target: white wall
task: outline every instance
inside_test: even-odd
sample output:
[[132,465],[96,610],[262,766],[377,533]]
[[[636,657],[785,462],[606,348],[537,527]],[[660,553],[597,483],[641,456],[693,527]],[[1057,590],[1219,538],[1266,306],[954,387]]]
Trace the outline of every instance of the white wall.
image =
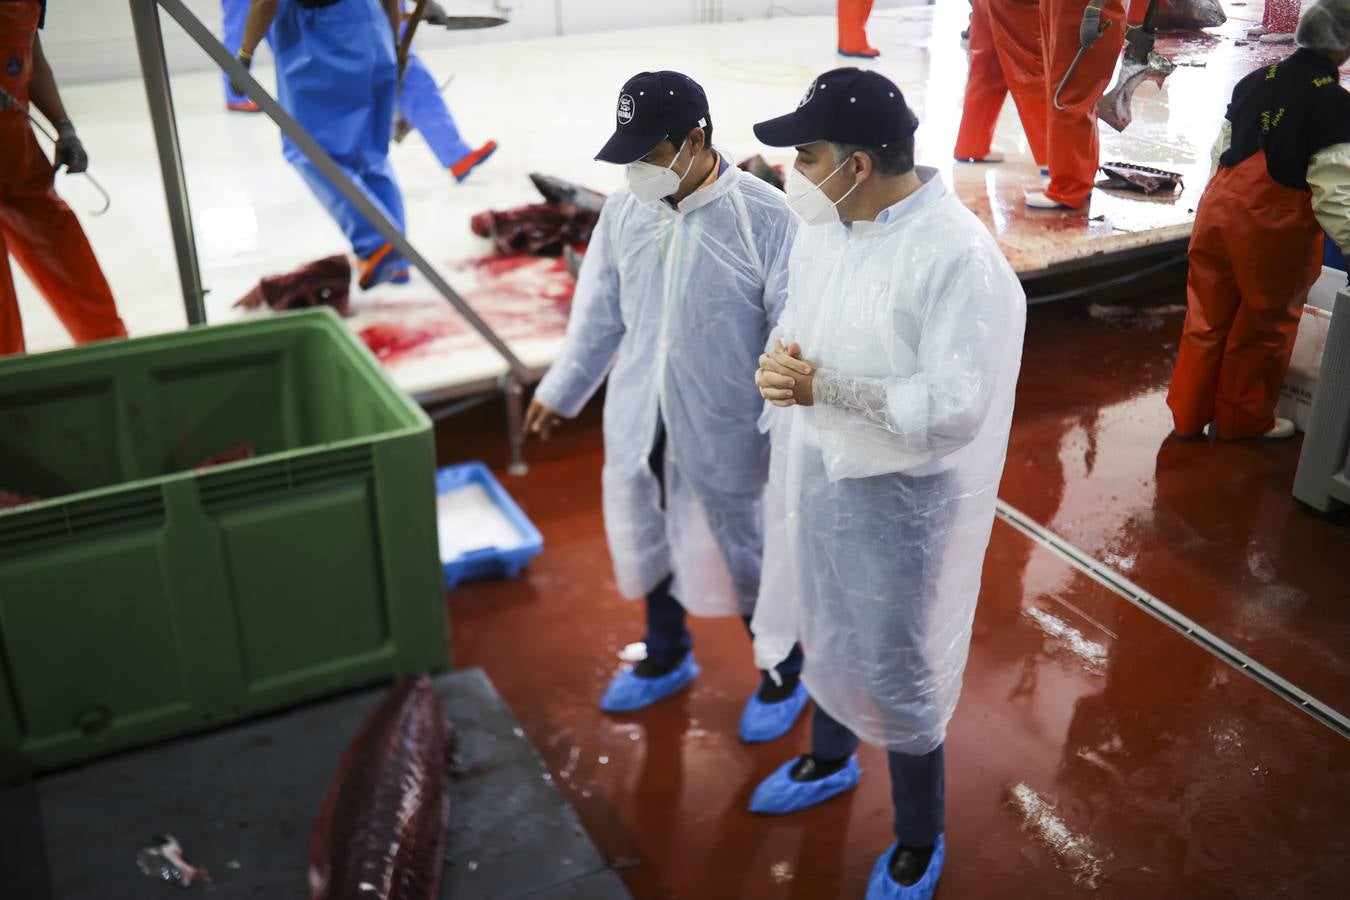
[[[734,21],[790,15],[819,15],[833,13],[837,0],[605,0],[440,0],[450,13],[484,13],[496,6],[509,10],[510,24],[495,29],[473,32],[449,32],[435,27],[419,31],[418,44],[429,47],[541,37],[710,21]],[[61,82],[69,84],[137,77],[139,69],[127,0],[51,0],[42,41]],[[212,64],[167,14],[161,14],[167,56],[172,71],[200,71]],[[219,34],[220,0],[184,0],[187,7]],[[879,0],[877,9],[922,4],[927,0]]]

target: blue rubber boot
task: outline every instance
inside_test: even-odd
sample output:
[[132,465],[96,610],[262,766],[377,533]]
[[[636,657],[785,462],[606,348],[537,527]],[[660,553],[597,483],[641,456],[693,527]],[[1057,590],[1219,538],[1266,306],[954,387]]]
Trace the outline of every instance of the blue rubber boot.
[[693,681],[700,671],[691,651],[685,657],[678,667],[667,674],[654,678],[640,678],[631,670],[620,671],[612,680],[601,701],[600,708],[606,713],[626,713],[646,708],[677,693]]
[[[393,248],[391,244],[387,244],[371,256],[359,261],[358,266],[359,274],[358,283],[361,290],[369,290],[384,283],[407,283],[408,275],[408,263]],[[403,281],[399,280],[401,274]]]
[[494,155],[498,148],[496,141],[488,141],[485,145],[473,151],[450,167],[450,171],[457,182],[463,183],[475,169],[485,163]]
[[740,740],[747,743],[769,742],[781,738],[789,731],[805,709],[809,696],[804,686],[799,682],[791,695],[782,701],[771,703],[760,701],[757,691],[751,696],[744,710],[739,727]]
[[852,755],[843,769],[828,776],[813,781],[801,782],[792,779],[790,773],[797,760],[787,762],[761,783],[754,792],[749,807],[750,812],[772,815],[780,815],[799,811],[823,802],[856,787],[860,779],[861,772],[856,755]]
[[939,836],[932,856],[922,878],[912,886],[903,886],[892,878],[889,871],[889,862],[898,845],[894,843],[876,862],[867,889],[866,900],[931,900],[937,887],[945,857],[945,843],[943,837]]

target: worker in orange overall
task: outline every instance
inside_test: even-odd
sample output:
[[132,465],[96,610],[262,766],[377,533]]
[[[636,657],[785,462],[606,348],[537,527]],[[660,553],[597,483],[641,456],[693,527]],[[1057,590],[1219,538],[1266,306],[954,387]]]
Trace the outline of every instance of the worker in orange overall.
[[[77,343],[127,336],[110,289],[77,217],[54,190],[55,172],[63,165],[73,174],[87,170],[88,157],[65,110],[38,35],[45,17],[45,0],[0,0],[0,205],[0,356],[25,351],[22,322],[8,257],[12,255],[45,297],[60,321]],[[39,147],[26,112],[30,102],[55,125],[58,135],[54,165]]]
[[1200,438],[1206,431],[1219,440],[1293,437],[1294,423],[1274,416],[1306,298],[1322,271],[1324,234],[1350,253],[1350,92],[1339,84],[1339,68],[1350,60],[1350,0],[1315,0],[1306,10],[1296,32],[1299,49],[1282,62],[1253,71],[1235,87],[1215,150],[1219,165],[1200,202],[1189,248],[1188,310],[1168,398],[1177,438]]

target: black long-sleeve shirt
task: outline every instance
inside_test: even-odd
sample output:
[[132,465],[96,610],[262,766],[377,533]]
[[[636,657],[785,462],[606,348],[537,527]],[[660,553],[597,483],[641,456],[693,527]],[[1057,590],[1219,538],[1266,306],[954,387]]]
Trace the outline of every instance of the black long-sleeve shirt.
[[1350,93],[1339,85],[1339,71],[1332,60],[1316,52],[1301,48],[1281,63],[1255,71],[1236,85],[1226,116],[1232,124],[1231,145],[1221,158],[1221,166],[1233,168],[1263,150],[1266,155],[1268,173],[1275,182],[1288,187],[1308,191],[1307,172],[1312,157],[1329,147],[1350,142]]

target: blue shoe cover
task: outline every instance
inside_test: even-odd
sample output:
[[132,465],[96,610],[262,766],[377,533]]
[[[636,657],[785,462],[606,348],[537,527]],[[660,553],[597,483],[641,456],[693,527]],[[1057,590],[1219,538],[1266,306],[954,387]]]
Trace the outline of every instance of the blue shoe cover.
[[859,783],[861,771],[855,754],[840,771],[815,781],[799,782],[792,779],[789,773],[798,760],[792,760],[782,766],[757,787],[751,800],[749,808],[751,812],[770,815],[787,814],[808,808],[854,788]]
[[792,728],[807,704],[809,696],[804,686],[799,681],[794,692],[786,699],[773,703],[762,702],[758,697],[758,691],[750,697],[740,722],[739,735],[742,742],[755,743],[772,741],[782,737]]
[[913,885],[906,887],[893,880],[889,872],[889,862],[898,844],[893,844],[876,862],[867,889],[866,900],[931,900],[937,887],[945,857],[945,842],[943,837],[939,836],[927,869],[921,879]]
[[631,670],[621,671],[613,678],[602,699],[600,707],[603,712],[619,713],[636,711],[650,706],[673,695],[688,685],[701,672],[690,651],[676,669],[664,675],[654,678],[640,678]]

